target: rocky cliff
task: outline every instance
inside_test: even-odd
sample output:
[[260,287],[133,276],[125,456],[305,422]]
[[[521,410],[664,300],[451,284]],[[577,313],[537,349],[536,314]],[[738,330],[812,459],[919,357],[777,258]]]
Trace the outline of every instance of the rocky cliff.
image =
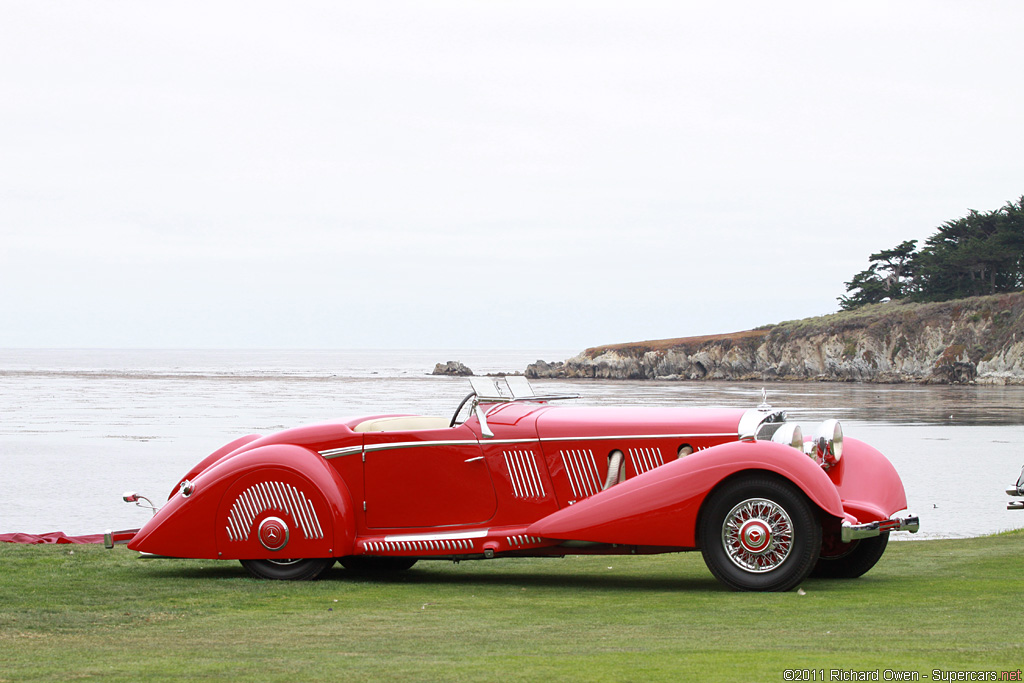
[[896,302],[874,305],[832,315],[789,322],[740,333],[602,346],[593,348],[563,362],[538,362],[527,367],[526,377],[692,380],[807,380],[885,382],[1024,384],[1024,292],[927,304]]

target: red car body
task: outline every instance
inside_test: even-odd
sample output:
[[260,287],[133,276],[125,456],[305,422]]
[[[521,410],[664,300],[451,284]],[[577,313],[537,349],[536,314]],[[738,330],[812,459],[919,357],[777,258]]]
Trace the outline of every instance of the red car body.
[[512,390],[475,379],[469,418],[457,424],[462,405],[452,420],[404,415],[373,416],[238,439],[207,457],[185,475],[153,518],[131,538],[128,548],[163,557],[239,560],[255,575],[265,578],[316,578],[337,559],[347,568],[364,571],[405,570],[417,560],[644,553],[702,550],[711,571],[729,587],[747,590],[788,590],[812,573],[856,577],[880,558],[889,530],[917,530],[917,518],[892,518],[908,506],[899,476],[884,455],[865,443],[843,438],[835,423],[824,438],[806,440],[786,422],[784,412],[769,409],[611,408],[565,406],[548,397],[537,397],[523,380],[509,381]]

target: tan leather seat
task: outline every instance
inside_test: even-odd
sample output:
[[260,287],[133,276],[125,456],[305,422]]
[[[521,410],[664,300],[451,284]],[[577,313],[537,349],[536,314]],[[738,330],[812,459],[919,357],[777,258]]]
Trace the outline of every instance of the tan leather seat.
[[405,431],[448,428],[451,420],[441,417],[419,416],[398,416],[373,419],[362,422],[355,427],[354,431],[363,432]]

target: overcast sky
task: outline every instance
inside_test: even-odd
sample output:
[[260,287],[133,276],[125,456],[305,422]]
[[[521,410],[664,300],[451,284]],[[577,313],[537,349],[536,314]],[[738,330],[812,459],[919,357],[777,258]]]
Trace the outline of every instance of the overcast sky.
[[939,224],[974,209],[991,211],[1024,194],[1023,2],[807,2],[424,2],[418,3],[110,2],[2,2],[0,11],[0,347],[584,348],[595,344],[727,332],[835,311],[845,285],[875,251],[931,235]]

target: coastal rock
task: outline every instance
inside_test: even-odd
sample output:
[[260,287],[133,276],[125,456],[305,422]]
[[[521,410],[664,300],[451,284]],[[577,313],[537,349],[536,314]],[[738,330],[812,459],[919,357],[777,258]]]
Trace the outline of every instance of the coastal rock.
[[475,373],[460,361],[447,361],[447,363],[437,363],[434,368],[432,375],[467,376],[471,376]]
[[539,360],[534,363],[528,365],[524,374],[529,379],[540,379],[563,378],[566,376],[565,367],[565,363],[561,361],[550,363],[543,360]]
[[898,383],[903,382],[958,384],[1024,384],[1024,292],[929,304],[898,302],[875,305],[822,317],[788,322],[758,330],[732,334],[593,347],[561,363],[539,361],[527,367],[526,376],[532,378],[730,380],[806,380]]

